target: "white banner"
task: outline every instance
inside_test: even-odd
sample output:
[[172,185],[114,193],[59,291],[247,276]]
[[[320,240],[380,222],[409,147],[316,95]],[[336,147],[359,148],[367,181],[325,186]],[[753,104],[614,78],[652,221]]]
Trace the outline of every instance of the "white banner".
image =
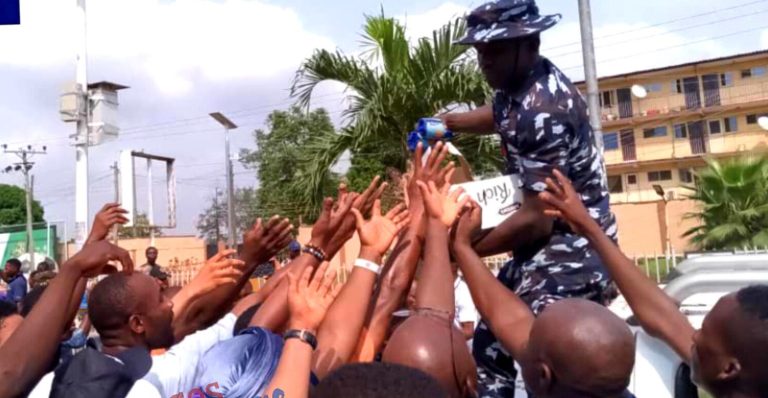
[[518,175],[509,175],[485,180],[471,182],[455,185],[451,188],[462,187],[466,193],[482,208],[482,228],[487,229],[496,227],[512,214],[520,208],[523,198],[523,193],[520,187],[520,180]]

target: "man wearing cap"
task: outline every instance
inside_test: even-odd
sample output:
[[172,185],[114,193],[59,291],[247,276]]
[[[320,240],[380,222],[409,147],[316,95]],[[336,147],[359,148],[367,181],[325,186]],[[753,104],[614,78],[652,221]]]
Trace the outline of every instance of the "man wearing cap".
[[[524,194],[523,206],[496,228],[477,238],[473,246],[481,256],[505,253],[511,249],[515,256],[499,273],[499,280],[517,294],[537,314],[555,301],[571,297],[585,298],[605,305],[604,292],[611,281],[598,256],[589,246],[587,240],[573,233],[567,225],[543,215],[544,205],[536,195],[546,189],[546,180],[557,167],[573,181],[591,215],[614,240],[617,235],[615,219],[610,210],[604,163],[588,120],[586,103],[572,82],[547,59],[539,55],[540,33],[556,24],[561,15],[540,15],[534,0],[499,0],[480,6],[467,16],[467,33],[458,43],[474,46],[478,54],[478,63],[488,83],[495,91],[492,103],[469,112],[442,115],[443,122],[453,131],[482,134],[494,131],[500,135],[502,151],[506,161],[506,173],[519,175]],[[482,397],[513,397],[516,373],[513,360],[482,321],[476,330],[473,349],[479,368]]]

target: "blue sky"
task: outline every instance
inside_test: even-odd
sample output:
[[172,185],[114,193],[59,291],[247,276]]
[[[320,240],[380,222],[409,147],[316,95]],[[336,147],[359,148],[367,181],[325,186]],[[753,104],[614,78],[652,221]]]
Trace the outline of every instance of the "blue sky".
[[[196,218],[217,186],[224,187],[221,130],[206,114],[221,110],[242,127],[233,133],[233,149],[252,146],[251,130],[262,127],[269,110],[286,108],[291,102],[287,90],[297,66],[317,47],[355,52],[364,14],[377,14],[383,5],[386,14],[402,18],[415,36],[423,35],[481,2],[461,0],[384,1],[250,0],[89,0],[89,81],[110,80],[132,87],[121,93],[121,126],[125,129],[119,140],[91,149],[91,211],[113,197],[109,166],[123,149],[140,150],[177,158],[179,225],[175,233],[194,233]],[[21,0],[22,26],[0,26],[0,143],[48,145],[50,154],[36,158],[36,197],[43,202],[48,219],[74,223],[74,151],[66,139],[75,127],[59,121],[57,110],[61,86],[74,77],[74,32],[70,18],[76,0]],[[729,2],[709,0],[592,0],[599,74],[607,75],[768,48],[768,0],[736,0]],[[542,13],[561,13],[564,21],[543,36],[543,50],[574,80],[582,79],[577,0],[543,0],[539,2]],[[317,105],[327,107],[337,117],[343,106],[339,85],[323,85]],[[242,187],[257,183],[253,173],[238,167],[236,183]],[[0,183],[22,184],[20,175],[0,175]],[[160,197],[156,201],[156,215],[164,217]],[[0,155],[0,167],[14,160]],[[145,183],[139,182],[139,198],[143,196]]]

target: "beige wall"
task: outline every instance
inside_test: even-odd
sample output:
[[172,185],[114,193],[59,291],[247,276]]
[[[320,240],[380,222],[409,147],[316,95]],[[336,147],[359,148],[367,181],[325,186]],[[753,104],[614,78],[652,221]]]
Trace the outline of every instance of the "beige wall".
[[[157,263],[162,266],[181,266],[201,264],[206,258],[205,242],[200,238],[192,236],[166,236],[156,238],[154,246],[158,249],[158,258]],[[145,251],[150,245],[149,239],[123,239],[118,242],[118,246],[127,250],[130,254],[132,259],[137,267],[146,263]],[[73,244],[69,244],[69,251],[70,255],[74,255],[76,251]]]
[[[665,230],[664,225],[664,204],[661,200],[652,202],[613,204],[612,209],[617,218],[619,230],[619,241],[621,249],[629,256],[643,256],[662,255],[664,251]],[[670,231],[670,240],[675,251],[680,254],[693,249],[681,235],[686,231],[696,225],[696,221],[684,218],[685,214],[695,210],[695,203],[690,200],[674,200],[668,202],[667,207],[668,223]]]

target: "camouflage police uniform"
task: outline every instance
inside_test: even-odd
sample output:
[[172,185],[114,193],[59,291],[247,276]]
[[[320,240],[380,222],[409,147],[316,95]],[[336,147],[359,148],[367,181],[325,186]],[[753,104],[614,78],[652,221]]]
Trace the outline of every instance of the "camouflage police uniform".
[[[520,90],[515,92],[500,90],[494,94],[493,109],[496,128],[501,137],[502,150],[506,159],[508,174],[518,174],[524,189],[535,192],[547,190],[545,180],[555,167],[569,177],[591,215],[611,238],[616,239],[617,231],[615,219],[610,210],[604,162],[588,120],[586,103],[570,80],[546,58],[541,57]],[[498,279],[529,305],[534,314],[538,314],[555,301],[571,297],[585,298],[605,304],[604,293],[611,281],[599,257],[583,237],[573,234],[565,223],[556,220],[550,240],[537,251],[517,256],[500,270]],[[516,38],[539,32],[552,26],[560,19],[560,15],[540,16],[534,0],[501,0],[481,6],[469,15],[467,36],[458,42],[468,44]],[[483,320],[476,329],[473,344],[473,353],[477,362],[481,397],[514,397],[515,372],[513,359],[497,340]]]

